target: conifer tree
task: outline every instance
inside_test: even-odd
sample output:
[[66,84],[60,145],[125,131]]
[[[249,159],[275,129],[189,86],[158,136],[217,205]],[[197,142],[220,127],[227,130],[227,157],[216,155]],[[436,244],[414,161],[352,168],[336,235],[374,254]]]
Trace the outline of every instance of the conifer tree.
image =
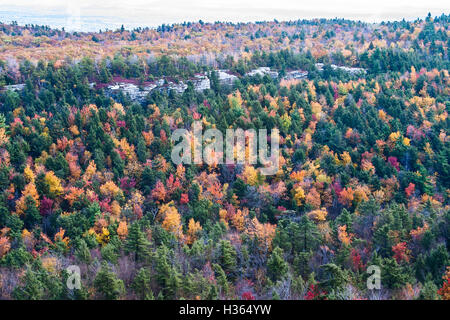
[[236,260],[237,254],[235,249],[228,240],[220,240],[218,247],[219,249],[218,256],[219,264],[227,274],[231,274],[235,272],[237,263]]
[[145,268],[140,268],[135,277],[132,284],[132,287],[135,293],[138,297],[139,299],[152,300],[154,299],[153,293],[150,286],[151,281],[150,274],[149,270]]
[[149,246],[150,244],[145,235],[141,230],[138,222],[134,222],[131,226],[129,230],[128,237],[125,246],[126,251],[131,254],[133,254],[136,261],[145,261],[149,256]]
[[86,242],[83,238],[78,241],[78,245],[76,251],[75,249],[75,254],[78,259],[87,264],[89,264],[91,261],[91,254]]
[[108,300],[114,300],[119,298],[125,291],[125,289],[123,281],[117,277],[117,276],[106,263],[103,263],[101,269],[97,274],[94,281],[94,286],[97,292],[104,298]]
[[272,251],[272,253],[267,262],[267,268],[268,276],[269,276],[271,280],[276,281],[280,280],[287,274],[288,270],[288,265],[286,261],[284,260],[283,255],[283,251],[281,248],[277,247]]

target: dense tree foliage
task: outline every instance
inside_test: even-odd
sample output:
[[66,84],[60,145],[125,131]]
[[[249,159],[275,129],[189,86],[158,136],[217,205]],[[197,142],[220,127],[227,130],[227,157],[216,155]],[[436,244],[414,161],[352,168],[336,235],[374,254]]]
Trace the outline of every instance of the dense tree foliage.
[[[244,24],[211,24],[189,23],[151,29],[124,30],[77,34],[36,26],[1,25],[1,42],[8,46],[0,55],[0,86],[23,83],[19,90],[1,90],[0,98],[0,297],[10,299],[369,299],[449,299],[450,171],[448,15],[411,22],[401,21],[375,25],[343,20],[322,20]],[[170,155],[173,145],[170,136],[177,127],[192,130],[193,121],[200,120],[205,128],[280,129],[280,164],[276,175],[264,176],[257,170],[261,165],[173,165]],[[123,93],[113,99],[103,88],[118,79],[130,79],[140,84],[159,78],[185,80],[200,72],[208,73],[212,88],[197,92],[191,85],[182,93],[153,91],[140,102]],[[381,268],[381,290],[369,290],[366,285],[368,265]],[[81,289],[67,288],[67,266],[77,265],[81,272]],[[265,76],[248,77],[244,74],[257,67],[269,67],[279,72],[278,79]],[[238,77],[232,86],[220,84],[215,69],[225,68]],[[309,72],[306,79],[285,79],[286,72],[301,69]],[[366,68],[366,73],[356,75],[330,65]],[[99,56],[92,53],[100,47],[105,48]]]

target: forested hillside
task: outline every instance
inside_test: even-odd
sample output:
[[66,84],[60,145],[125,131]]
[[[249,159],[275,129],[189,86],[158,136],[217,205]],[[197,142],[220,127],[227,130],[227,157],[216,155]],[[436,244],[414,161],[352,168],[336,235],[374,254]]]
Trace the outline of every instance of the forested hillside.
[[[409,22],[405,21],[370,24],[337,19],[233,24],[200,22],[131,30],[102,31],[97,33],[71,33],[42,26],[9,24],[0,24],[0,299],[425,299],[450,299],[450,125],[450,80],[449,73],[450,15]],[[261,175],[258,164],[175,165],[171,159],[173,131],[178,128],[192,129],[194,121],[201,121],[204,129],[280,129],[280,163],[276,175]],[[368,266],[379,266],[381,289],[367,288]],[[81,288],[68,288],[69,266],[80,268]],[[130,89],[135,94],[121,90],[119,84]],[[197,85],[195,79],[208,81]]]

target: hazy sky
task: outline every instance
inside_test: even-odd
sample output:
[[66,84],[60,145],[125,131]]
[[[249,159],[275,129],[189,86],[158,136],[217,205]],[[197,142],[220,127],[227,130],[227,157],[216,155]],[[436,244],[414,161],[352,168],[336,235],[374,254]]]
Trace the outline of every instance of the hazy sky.
[[346,0],[342,1],[332,0],[182,0],[80,0],[76,1],[62,0],[0,0],[0,21],[8,22],[16,19],[20,24],[27,23],[32,23],[49,24],[55,27],[64,26],[68,29],[87,29],[108,28],[112,29],[122,22],[127,27],[145,26],[154,27],[164,23],[171,23],[187,21],[197,21],[201,19],[208,22],[221,21],[240,22],[270,20],[293,20],[305,18],[344,18],[375,22],[386,20],[399,20],[403,18],[410,20],[420,17],[424,18],[429,11],[433,16],[445,13],[450,14],[450,0],[373,0],[369,1],[357,0]]

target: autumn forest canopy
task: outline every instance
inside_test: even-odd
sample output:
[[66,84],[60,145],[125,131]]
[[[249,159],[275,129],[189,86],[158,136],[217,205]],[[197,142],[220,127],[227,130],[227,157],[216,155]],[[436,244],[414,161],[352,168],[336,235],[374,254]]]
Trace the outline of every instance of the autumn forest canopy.
[[[428,16],[422,19],[374,24],[338,19],[324,19],[246,23],[186,23],[147,28],[70,32],[37,25],[0,24],[0,299],[331,299],[450,299],[450,118],[450,78],[449,73],[450,15]],[[171,132],[180,127],[192,131],[194,121],[201,121],[203,129],[278,129],[280,133],[279,167],[275,175],[262,175],[261,164],[173,164]],[[379,266],[381,288],[368,289],[368,266]],[[68,288],[69,266],[80,268],[81,288]]]

